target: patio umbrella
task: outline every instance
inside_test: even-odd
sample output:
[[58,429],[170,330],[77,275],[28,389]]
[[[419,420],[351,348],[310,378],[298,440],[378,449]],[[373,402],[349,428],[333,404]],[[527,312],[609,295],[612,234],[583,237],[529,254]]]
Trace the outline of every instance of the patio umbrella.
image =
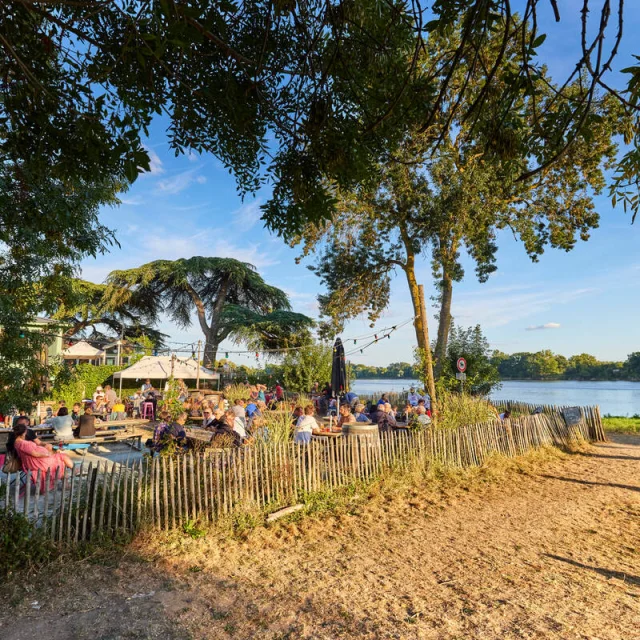
[[334,344],[333,351],[332,369],[331,378],[332,393],[334,397],[340,397],[345,393],[347,384],[346,375],[346,365],[344,348],[341,340],[338,336]]

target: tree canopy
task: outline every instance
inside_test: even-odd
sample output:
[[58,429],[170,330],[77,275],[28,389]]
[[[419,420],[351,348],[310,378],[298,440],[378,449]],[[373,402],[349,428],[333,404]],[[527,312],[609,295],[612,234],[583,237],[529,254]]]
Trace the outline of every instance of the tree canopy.
[[[451,319],[452,285],[464,276],[460,253],[465,250],[475,260],[477,277],[484,282],[496,268],[497,234],[502,229],[509,229],[521,240],[527,252],[535,261],[547,246],[570,250],[579,238],[588,240],[590,229],[599,223],[592,196],[601,192],[606,184],[604,174],[614,161],[617,150],[615,138],[628,123],[618,102],[609,96],[596,96],[590,103],[590,129],[579,132],[569,150],[542,172],[530,171],[535,165],[530,146],[530,131],[537,128],[540,110],[556,118],[584,97],[585,86],[581,79],[563,88],[564,99],[557,99],[557,88],[545,72],[540,72],[533,85],[534,94],[513,96],[508,123],[492,108],[470,123],[462,118],[467,99],[473,99],[486,86],[469,77],[462,62],[448,84],[447,99],[442,101],[440,117],[452,124],[435,153],[428,137],[416,129],[380,171],[380,181],[340,195],[336,212],[329,223],[308,225],[298,240],[304,243],[303,256],[316,251],[320,256],[312,267],[328,290],[319,297],[321,312],[331,320],[334,330],[340,330],[345,320],[365,311],[373,323],[391,303],[390,280],[397,269],[405,273],[416,317],[420,311],[416,271],[419,257],[431,256],[433,271],[440,289],[439,325],[435,351],[435,376],[439,378],[445,364]],[[496,67],[501,51],[500,37],[488,38],[479,54],[483,56],[485,66],[493,66],[492,94],[484,98],[488,103],[512,80],[513,65],[525,63],[518,47]],[[425,65],[445,55],[461,35],[455,32],[447,38],[432,38],[425,46]],[[373,276],[376,282],[375,295],[364,295]],[[421,328],[415,328],[419,348],[424,349]],[[469,129],[479,127],[478,136],[474,138]],[[552,132],[540,132],[540,142]],[[489,142],[481,132],[493,132]],[[464,98],[465,85],[470,95]]]
[[292,312],[286,293],[266,283],[251,264],[228,258],[206,257],[196,256],[188,259],[155,261],[130,270],[112,271],[107,280],[109,287],[106,297],[109,305],[118,308],[133,300],[144,301],[145,308],[153,309],[154,318],[164,312],[181,327],[190,327],[194,312],[205,338],[204,363],[215,363],[219,344],[227,338],[248,345],[250,349],[279,351],[299,344],[309,339],[309,329],[314,322],[304,315]]
[[128,296],[116,306],[109,303],[113,297],[108,286],[79,279],[72,279],[70,287],[65,296],[60,299],[53,318],[59,321],[66,337],[80,336],[94,339],[113,338],[122,338],[132,341],[147,336],[154,347],[163,347],[167,336],[152,326],[157,318],[154,305],[150,305],[148,298],[141,296]]

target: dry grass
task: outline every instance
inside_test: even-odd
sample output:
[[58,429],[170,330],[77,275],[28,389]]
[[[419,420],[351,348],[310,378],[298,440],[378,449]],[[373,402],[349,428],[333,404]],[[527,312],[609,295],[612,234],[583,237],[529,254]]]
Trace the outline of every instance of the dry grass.
[[[267,527],[235,522],[225,535],[211,532],[198,540],[190,534],[140,536],[114,566],[71,563],[65,570],[41,576],[28,593],[24,585],[4,598],[13,605],[0,613],[3,640],[32,637],[44,632],[52,640],[63,638],[311,638],[332,640],[342,638],[480,638],[484,639],[542,638],[616,640],[636,637],[640,598],[639,541],[640,535],[639,439],[628,436],[618,444],[604,444],[567,455],[549,448],[515,459],[495,457],[481,468],[455,471],[434,467],[428,472],[386,477],[370,487],[352,486],[331,506],[319,496],[306,514]],[[36,614],[30,604],[36,600],[42,608]]]

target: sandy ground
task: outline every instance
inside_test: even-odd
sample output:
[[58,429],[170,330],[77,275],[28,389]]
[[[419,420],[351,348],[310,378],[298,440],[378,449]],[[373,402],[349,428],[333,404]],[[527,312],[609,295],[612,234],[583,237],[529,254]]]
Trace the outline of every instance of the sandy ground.
[[438,492],[426,487],[403,495],[379,495],[353,512],[323,520],[306,519],[269,529],[259,528],[240,541],[194,540],[185,536],[170,538],[159,553],[140,540],[112,567],[83,562],[40,578],[33,588],[6,588],[0,619],[0,634],[3,640],[46,638],[268,638],[272,640],[290,638],[477,638],[640,639],[640,437],[609,434],[613,441],[548,463],[527,474],[513,471],[490,483],[480,479]]

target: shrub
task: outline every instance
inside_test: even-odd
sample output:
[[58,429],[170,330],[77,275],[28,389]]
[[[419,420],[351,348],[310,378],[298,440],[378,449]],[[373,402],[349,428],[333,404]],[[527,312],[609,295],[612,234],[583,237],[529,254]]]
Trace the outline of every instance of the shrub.
[[18,570],[28,569],[42,565],[52,558],[55,551],[53,543],[23,515],[12,511],[0,511],[0,575],[5,577]]

